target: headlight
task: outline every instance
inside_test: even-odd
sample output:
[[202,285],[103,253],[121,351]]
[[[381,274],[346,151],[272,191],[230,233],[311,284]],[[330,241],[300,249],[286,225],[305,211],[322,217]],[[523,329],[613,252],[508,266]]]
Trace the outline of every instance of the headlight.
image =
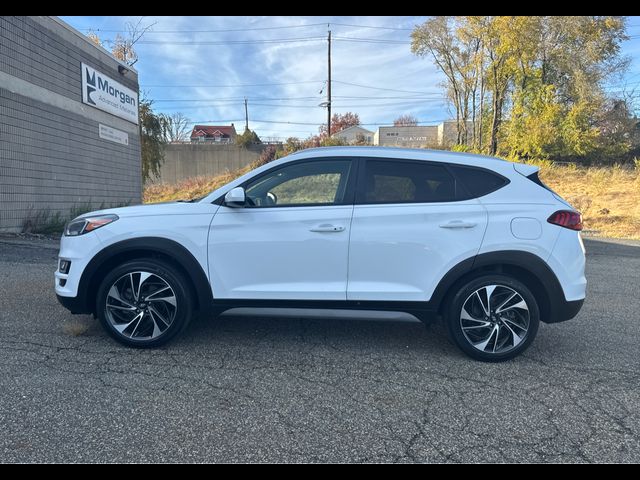
[[114,214],[109,214],[107,215],[100,215],[77,218],[68,223],[65,228],[64,233],[65,236],[75,236],[82,235],[89,232],[118,220],[118,216]]

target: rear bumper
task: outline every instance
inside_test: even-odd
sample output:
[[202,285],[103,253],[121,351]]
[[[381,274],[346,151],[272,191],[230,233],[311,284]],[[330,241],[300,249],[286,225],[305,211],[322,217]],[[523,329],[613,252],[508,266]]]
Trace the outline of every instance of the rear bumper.
[[67,297],[56,295],[59,303],[63,306],[73,314],[86,314],[91,313],[91,311],[79,297]]
[[571,301],[562,301],[552,306],[550,318],[542,319],[543,322],[548,323],[557,323],[572,319],[578,314],[582,307],[584,302],[584,298],[579,300]]

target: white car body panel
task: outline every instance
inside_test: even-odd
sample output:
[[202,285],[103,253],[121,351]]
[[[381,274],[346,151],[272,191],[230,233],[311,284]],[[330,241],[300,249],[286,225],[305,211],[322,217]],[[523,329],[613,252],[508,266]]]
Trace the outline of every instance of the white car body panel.
[[566,301],[575,301],[584,299],[586,295],[586,286],[585,267],[586,261],[584,245],[579,232],[561,228],[557,240],[553,249],[553,254],[548,258],[547,262],[558,278],[563,290]]
[[[241,298],[260,299],[323,300],[346,300],[346,289],[350,224],[353,208],[352,204],[332,206],[261,208],[237,208],[221,207],[213,220],[209,241],[210,276],[216,298],[225,299]],[[334,225],[341,231],[331,232],[315,232],[311,230],[323,225]]]
[[[485,209],[476,199],[458,202],[438,203],[375,205],[356,205],[353,216],[349,260],[348,300],[415,301],[429,300],[440,279],[456,264],[477,254],[487,225],[487,214]],[[474,226],[466,228],[448,228],[457,222]]]
[[61,296],[72,297],[77,294],[81,273],[92,258],[103,249],[122,241],[143,237],[154,237],[172,240],[180,244],[190,252],[200,265],[204,272],[208,272],[207,249],[207,239],[211,221],[219,206],[214,204],[178,202],[108,209],[94,212],[90,215],[113,214],[119,215],[119,219],[108,226],[80,236],[74,237],[62,236],[59,258],[71,260],[71,271],[66,275],[56,272],[56,279],[62,278],[68,280],[63,288],[56,280],[56,293]]

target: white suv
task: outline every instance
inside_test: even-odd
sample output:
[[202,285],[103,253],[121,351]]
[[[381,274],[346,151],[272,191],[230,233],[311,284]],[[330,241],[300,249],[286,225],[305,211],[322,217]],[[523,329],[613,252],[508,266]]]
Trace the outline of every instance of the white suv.
[[369,147],[337,147],[305,150],[257,168],[199,200],[111,209],[84,215],[69,223],[62,238],[58,270],[55,274],[55,289],[60,302],[72,312],[95,314],[112,337],[129,346],[154,347],[169,341],[185,328],[196,311],[214,315],[235,307],[276,307],[404,311],[424,321],[441,315],[454,342],[468,355],[487,362],[509,359],[522,352],[534,339],[540,321],[551,323],[573,318],[582,306],[586,289],[584,248],[578,231],[582,229],[580,214],[538,180],[537,167],[482,156],[438,151]]

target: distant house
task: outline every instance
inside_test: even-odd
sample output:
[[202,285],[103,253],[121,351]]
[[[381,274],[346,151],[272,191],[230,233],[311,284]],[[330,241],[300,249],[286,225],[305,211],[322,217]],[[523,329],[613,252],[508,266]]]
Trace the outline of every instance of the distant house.
[[368,130],[360,126],[356,125],[357,126],[351,126],[333,134],[332,133],[332,137],[339,138],[343,140],[348,144],[353,144],[357,143],[362,144],[372,144],[374,132]]
[[199,125],[194,126],[190,138],[191,142],[198,143],[221,143],[226,144],[235,143],[235,139],[237,134],[233,123],[229,126],[221,126]]

